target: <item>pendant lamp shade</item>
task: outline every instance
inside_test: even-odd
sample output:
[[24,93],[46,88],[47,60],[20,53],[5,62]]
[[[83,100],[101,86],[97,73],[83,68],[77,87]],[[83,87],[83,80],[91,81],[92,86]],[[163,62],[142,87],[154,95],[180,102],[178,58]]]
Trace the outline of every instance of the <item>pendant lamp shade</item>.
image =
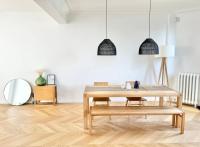
[[139,54],[142,55],[150,55],[159,54],[159,48],[155,41],[153,39],[149,38],[147,38],[140,46],[139,50]]
[[149,16],[149,38],[148,38],[140,45],[139,50],[139,55],[154,55],[159,54],[159,48],[156,42],[150,37],[151,31],[151,25],[150,27],[151,23],[150,24],[151,20],[151,0],[150,1]]
[[109,39],[104,39],[100,44],[98,47],[98,55],[116,55],[116,48],[112,41]]
[[108,35],[107,30],[107,25],[108,27],[107,23],[107,19],[108,21],[107,16],[108,16],[107,13],[107,0],[106,1],[106,39],[105,39],[99,44],[98,48],[97,55],[106,56],[112,56],[117,54],[116,47],[113,42],[109,39],[107,37],[107,33]]

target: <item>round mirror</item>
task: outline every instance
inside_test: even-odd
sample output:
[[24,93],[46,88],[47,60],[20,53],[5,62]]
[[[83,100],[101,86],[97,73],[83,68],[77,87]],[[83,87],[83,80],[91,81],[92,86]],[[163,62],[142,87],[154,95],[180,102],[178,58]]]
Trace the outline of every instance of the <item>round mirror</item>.
[[6,85],[4,91],[4,96],[7,102],[12,105],[21,105],[27,102],[31,96],[31,92],[32,92],[30,84],[26,81],[22,79],[16,79],[9,81]]

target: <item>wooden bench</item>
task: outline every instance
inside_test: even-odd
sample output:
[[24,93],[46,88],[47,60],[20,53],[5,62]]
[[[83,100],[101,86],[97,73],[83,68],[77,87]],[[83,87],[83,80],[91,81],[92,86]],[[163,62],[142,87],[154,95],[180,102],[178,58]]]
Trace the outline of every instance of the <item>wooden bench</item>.
[[91,135],[92,131],[92,117],[95,116],[101,116],[120,115],[172,115],[172,126],[177,128],[179,123],[178,121],[178,117],[180,117],[180,134],[182,134],[184,133],[185,115],[184,111],[178,108],[174,107],[164,107],[148,106],[140,107],[134,106],[136,107],[130,106],[126,107],[124,106],[92,106],[90,107],[89,120],[89,132]]

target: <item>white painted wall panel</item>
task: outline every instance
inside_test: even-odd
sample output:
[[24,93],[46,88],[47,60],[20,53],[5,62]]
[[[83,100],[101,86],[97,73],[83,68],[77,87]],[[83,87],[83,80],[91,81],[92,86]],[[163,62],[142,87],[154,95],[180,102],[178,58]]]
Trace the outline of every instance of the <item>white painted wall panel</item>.
[[[160,60],[150,56],[138,56],[138,50],[139,46],[148,35],[148,24],[147,15],[121,14],[115,14],[109,15],[108,29],[110,38],[115,44],[117,48],[117,56],[111,57],[107,57],[97,56],[97,48],[99,44],[105,37],[105,19],[104,14],[77,14],[72,17],[71,23],[64,25],[57,24],[56,22],[44,13],[11,13],[0,13],[0,103],[5,103],[3,96],[3,90],[5,83],[11,79],[21,77],[29,81],[33,84],[36,77],[35,71],[39,68],[43,68],[46,69],[47,73],[55,73],[57,77],[58,89],[58,102],[82,102],[82,93],[86,84],[92,84],[93,81],[107,81],[113,83],[121,83],[127,80],[139,80],[144,84],[149,84],[154,83],[160,64]],[[165,41],[165,26],[166,18],[161,15],[154,15],[152,18],[152,36],[159,44],[163,44]],[[174,70],[170,58],[169,69],[170,79]]]

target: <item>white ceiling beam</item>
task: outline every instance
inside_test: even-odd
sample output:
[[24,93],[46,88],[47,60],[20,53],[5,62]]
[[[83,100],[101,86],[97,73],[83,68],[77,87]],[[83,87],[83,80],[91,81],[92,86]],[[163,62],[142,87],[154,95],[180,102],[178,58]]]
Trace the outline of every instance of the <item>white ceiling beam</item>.
[[67,0],[33,0],[44,10],[59,23],[62,24],[68,23],[69,21],[70,8]]

